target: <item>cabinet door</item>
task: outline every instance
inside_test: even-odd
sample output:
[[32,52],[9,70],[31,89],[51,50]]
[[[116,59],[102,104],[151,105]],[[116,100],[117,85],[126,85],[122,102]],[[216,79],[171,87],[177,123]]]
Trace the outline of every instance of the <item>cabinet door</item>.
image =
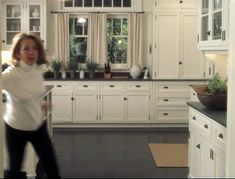
[[180,25],[180,21],[179,14],[177,13],[156,13],[155,16],[155,20],[154,35],[155,40],[154,61],[154,67],[153,71],[155,72],[154,77],[155,78],[159,78],[166,79],[170,78],[172,79],[179,78],[179,45],[180,47],[179,39]]
[[126,118],[127,122],[132,121],[141,121],[145,122],[150,120],[149,114],[150,112],[150,103],[149,94],[139,94],[129,93],[128,95],[127,93],[127,98],[126,102],[127,106],[126,111]]
[[98,115],[98,103],[97,94],[91,93],[84,93],[80,94],[78,93],[74,93],[73,110],[73,122],[92,122],[96,121],[97,123]]
[[17,3],[17,2],[15,3],[8,3],[4,4],[4,20],[3,40],[3,45],[6,47],[10,47],[11,43],[12,45],[12,40],[14,36],[18,33],[22,31],[23,23],[24,19],[23,6],[21,3]]
[[101,94],[101,107],[100,111],[101,115],[100,117],[102,121],[103,122],[124,122],[124,103],[125,99],[122,93],[118,93],[112,94],[113,93],[108,93],[106,94]]
[[189,79],[200,78],[204,78],[204,61],[203,57],[202,52],[198,50],[197,45],[197,35],[198,17],[196,13],[182,13],[181,16],[181,38],[182,46],[180,54],[181,54],[180,60],[182,63],[180,66],[180,77],[184,79],[191,78]]
[[201,162],[202,152],[201,148],[202,142],[200,136],[199,136],[190,129],[190,143],[189,147],[190,153],[189,173],[189,178],[197,178],[201,176]]
[[71,123],[72,121],[72,92],[52,92],[52,100],[53,104],[52,113],[52,119],[53,123]]

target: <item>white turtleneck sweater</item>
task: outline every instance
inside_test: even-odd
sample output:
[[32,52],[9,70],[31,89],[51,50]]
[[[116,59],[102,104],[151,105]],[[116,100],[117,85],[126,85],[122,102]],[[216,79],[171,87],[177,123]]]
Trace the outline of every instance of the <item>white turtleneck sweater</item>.
[[17,67],[13,66],[8,67],[2,74],[2,87],[6,92],[7,100],[6,107],[6,111],[3,118],[6,123],[13,128],[20,130],[27,131],[31,131],[36,130],[40,127],[43,122],[42,115],[42,111],[40,103],[40,98],[45,91],[45,87],[43,83],[43,78],[42,73],[43,71],[41,65],[28,65],[21,61]]

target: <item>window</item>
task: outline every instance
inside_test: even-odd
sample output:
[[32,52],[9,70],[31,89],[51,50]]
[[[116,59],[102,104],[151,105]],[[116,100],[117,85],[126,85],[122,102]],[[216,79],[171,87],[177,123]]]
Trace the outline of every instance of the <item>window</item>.
[[107,47],[108,45],[107,51],[107,60],[113,64],[127,65],[128,40],[128,21],[127,17],[112,17],[112,16],[107,19]]
[[[132,7],[132,0],[64,0],[63,5],[65,8],[70,7],[107,7],[118,8],[123,7],[128,8]],[[138,0],[134,0],[136,1]]]
[[69,43],[70,61],[72,61],[78,63],[85,63],[87,58],[87,50],[88,32],[88,18],[84,16],[71,16],[69,20]]

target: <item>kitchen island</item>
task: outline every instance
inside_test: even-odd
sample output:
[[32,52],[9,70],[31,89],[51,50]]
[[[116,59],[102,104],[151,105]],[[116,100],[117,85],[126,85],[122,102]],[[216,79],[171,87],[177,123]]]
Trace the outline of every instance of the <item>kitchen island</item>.
[[189,178],[225,178],[225,162],[226,140],[226,120],[227,112],[218,110],[211,110],[206,108],[199,102],[188,102],[189,108],[189,147],[188,154]]

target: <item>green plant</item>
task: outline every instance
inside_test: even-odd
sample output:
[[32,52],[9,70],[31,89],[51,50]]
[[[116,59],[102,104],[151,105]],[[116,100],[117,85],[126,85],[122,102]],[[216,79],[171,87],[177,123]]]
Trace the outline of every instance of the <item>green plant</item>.
[[219,94],[226,94],[227,92],[227,80],[223,80],[219,77],[218,73],[211,79],[210,79],[207,85],[207,91],[212,94],[218,95]]
[[95,72],[98,67],[98,64],[92,61],[90,63],[89,61],[86,65],[86,66],[88,70],[88,71]]
[[60,71],[61,67],[62,67],[62,63],[60,61],[56,60],[52,60],[51,65],[51,69],[52,67],[53,71]]
[[78,68],[78,63],[74,60],[71,59],[68,64],[68,66],[69,70],[74,71],[76,71]]

